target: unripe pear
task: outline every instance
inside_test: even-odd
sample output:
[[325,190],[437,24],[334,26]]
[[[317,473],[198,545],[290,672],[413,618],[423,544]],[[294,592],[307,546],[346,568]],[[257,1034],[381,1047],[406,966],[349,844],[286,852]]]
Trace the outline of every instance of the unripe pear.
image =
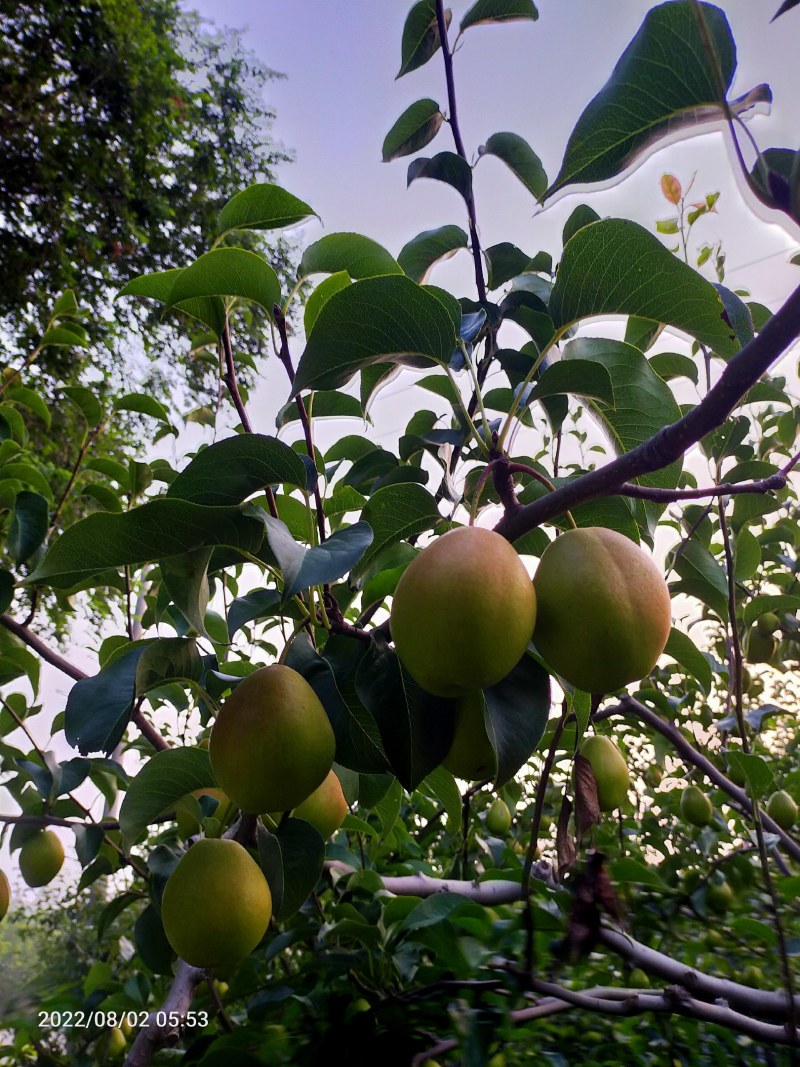
[[793,827],[797,819],[798,807],[792,796],[784,790],[773,792],[767,803],[767,814],[783,829],[788,831]]
[[491,804],[486,814],[486,826],[489,832],[499,837],[505,837],[509,832],[512,822],[512,815],[507,805],[502,799],[498,797]]
[[706,900],[708,906],[711,911],[718,915],[724,915],[728,910],[734,899],[734,894],[730,885],[725,881],[713,882],[708,883]]
[[332,769],[321,785],[294,810],[293,815],[308,822],[316,828],[324,840],[329,839],[341,825],[349,810],[338,776]]
[[536,599],[529,576],[514,548],[501,535],[479,527],[460,527],[442,535],[423,550],[405,569],[394,593],[391,614],[391,631],[397,653],[404,667],[424,690],[442,697],[457,697],[493,685],[506,676],[522,657],[531,638],[536,617]]
[[109,1030],[100,1043],[102,1050],[103,1059],[116,1059],[122,1055],[126,1047],[126,1036],[120,1027],[114,1027]]
[[629,772],[625,760],[617,746],[607,737],[600,735],[592,735],[584,740],[580,749],[581,755],[589,761],[596,782],[599,806],[602,811],[611,811],[619,807],[625,802],[630,782]]
[[754,626],[748,632],[746,643],[746,653],[749,663],[766,663],[771,660],[778,646],[778,641],[772,634],[763,632]]
[[713,807],[711,801],[696,785],[689,785],[682,792],[680,802],[681,815],[691,824],[698,827],[706,826],[710,823],[713,813]]
[[335,737],[325,710],[311,687],[299,673],[281,663],[259,669],[240,683],[222,707],[212,729],[209,750],[213,772],[221,789],[244,811],[255,813],[289,810],[298,806],[323,782],[331,769],[335,752]]
[[741,980],[743,984],[757,988],[762,987],[764,982],[764,974],[761,968],[753,964],[749,964],[744,969],[741,976]]
[[4,918],[8,911],[10,904],[11,895],[10,890],[10,885],[7,877],[4,872],[0,870],[0,921]]
[[22,876],[27,885],[31,887],[39,887],[49,884],[56,876],[60,870],[64,860],[64,849],[58,836],[51,830],[44,830],[27,839],[22,846],[19,855],[19,865]]
[[643,989],[650,988],[651,984],[648,974],[640,968],[634,968],[630,973],[628,980],[628,985],[632,988]]
[[190,965],[203,968],[228,968],[237,964],[254,950],[265,933],[271,917],[272,903],[270,889],[261,870],[244,847],[231,839],[203,839],[194,844],[183,856],[167,881],[161,902],[161,915],[166,936],[175,952]]
[[538,610],[533,642],[552,669],[573,686],[590,693],[609,693],[645,676],[653,669],[668,640],[671,626],[671,605],[667,585],[659,568],[635,543],[613,530],[597,527],[570,530],[546,546],[534,578]]
[[497,772],[497,760],[494,748],[486,730],[484,711],[485,701],[481,689],[467,695],[460,700],[457,715],[454,737],[450,748],[442,764],[455,776],[466,781],[479,781],[493,777]]
[[760,633],[767,635],[773,634],[781,625],[780,618],[773,612],[767,612],[757,618],[755,626]]

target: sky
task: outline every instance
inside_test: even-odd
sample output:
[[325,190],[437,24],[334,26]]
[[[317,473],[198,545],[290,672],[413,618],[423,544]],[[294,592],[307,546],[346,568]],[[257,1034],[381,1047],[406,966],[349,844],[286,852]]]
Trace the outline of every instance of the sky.
[[[216,26],[238,30],[242,46],[285,78],[267,83],[264,101],[277,112],[271,135],[293,153],[295,162],[281,166],[276,180],[311,205],[323,221],[311,221],[292,234],[301,246],[334,231],[358,231],[378,241],[394,254],[418,232],[450,222],[467,228],[463,203],[454,191],[438,182],[420,181],[406,189],[407,158],[386,165],[381,162],[382,139],[400,113],[415,100],[429,96],[447,109],[441,55],[398,81],[401,33],[410,2],[393,0],[190,0],[183,5]],[[510,130],[524,137],[540,157],[550,179],[557,173],[567,138],[582,109],[602,86],[651,5],[643,0],[538,0],[539,21],[474,27],[465,34],[455,60],[456,89],[463,136],[471,158],[493,132]],[[724,134],[714,132],[662,148],[616,187],[570,194],[542,210],[498,159],[484,158],[475,171],[475,196],[482,245],[510,241],[532,254],[541,249],[558,252],[563,223],[577,204],[586,201],[602,215],[630,217],[649,228],[673,213],[658,188],[661,175],[668,170],[699,195],[719,191],[718,213],[696,226],[696,244],[724,240],[730,287],[747,286],[755,299],[775,307],[800,279],[800,272],[787,261],[800,245],[800,230],[758,204],[735,177]],[[739,96],[760,82],[769,82],[775,94],[771,114],[755,117],[749,128],[762,146],[796,146],[796,102],[800,96],[800,69],[795,61],[800,8],[769,25],[780,0],[726,0],[722,4],[738,45],[739,61],[732,92]],[[374,410],[374,437],[397,436],[410,415],[404,377],[381,393]],[[280,368],[273,367],[253,399],[252,413],[262,432],[273,432],[273,417],[289,393]],[[475,295],[470,256],[464,251],[437,269],[432,280],[460,295]],[[45,666],[42,679],[49,706],[61,711],[71,682]],[[423,154],[453,148],[447,125]],[[76,648],[70,656],[88,671],[96,669],[92,651]],[[329,424],[318,429],[317,442],[324,448],[342,429]],[[469,3],[453,3],[453,23],[457,23]],[[75,879],[75,860],[65,870],[66,879]]]

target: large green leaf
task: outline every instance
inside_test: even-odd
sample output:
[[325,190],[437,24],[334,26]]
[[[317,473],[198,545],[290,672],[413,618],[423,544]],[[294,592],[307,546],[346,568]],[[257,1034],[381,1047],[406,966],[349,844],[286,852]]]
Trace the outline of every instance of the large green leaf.
[[233,507],[209,507],[182,500],[158,498],[126,513],[117,514],[97,513],[90,515],[67,529],[52,545],[44,559],[28,581],[35,583],[46,583],[55,588],[65,588],[106,569],[139,564],[177,555],[210,545],[222,545],[252,553],[258,550],[263,540],[264,528],[261,513]]
[[297,912],[313,890],[322,871],[325,857],[325,843],[316,828],[302,819],[291,818],[281,823],[274,834],[259,825],[258,832],[258,846],[262,867],[270,887],[276,887],[273,909],[277,920],[283,922]]
[[47,534],[49,508],[47,499],[38,493],[23,490],[16,495],[9,528],[7,545],[9,553],[18,564],[30,558],[42,543]]
[[461,227],[449,224],[428,231],[424,231],[405,244],[398,256],[398,262],[407,276],[417,283],[422,283],[433,265],[439,261],[448,258],[461,248],[467,248],[468,244],[467,234]]
[[371,545],[362,558],[357,571],[363,573],[375,557],[385,548],[392,544],[431,529],[441,518],[436,502],[432,495],[420,485],[411,482],[384,486],[371,496],[362,513],[362,518],[373,531],[374,537]]
[[713,679],[712,669],[707,659],[686,633],[673,627],[664,650],[664,655],[675,660],[678,664],[688,670],[691,675],[696,678],[702,689],[708,694],[711,690]]
[[[141,276],[130,281],[118,292],[117,297],[130,296],[155,299],[165,304],[170,303],[170,297],[174,284],[183,269],[177,268]],[[217,337],[222,335],[226,320],[223,302],[219,297],[203,297],[186,300],[175,308],[207,325]]]
[[374,537],[367,523],[362,521],[336,532],[320,545],[308,548],[296,542],[285,524],[278,519],[267,515],[267,539],[280,567],[284,581],[284,600],[311,586],[328,584],[347,574],[361,558]]
[[394,649],[383,640],[377,638],[371,644],[359,666],[356,679],[356,689],[360,698],[377,723],[384,749],[396,776],[406,789],[412,790],[441,763],[449,748],[454,731],[457,702],[433,696],[420,688],[402,667]]
[[598,361],[582,360],[574,357],[566,360],[560,360],[546,367],[539,376],[531,390],[527,403],[562,394],[574,394],[598,400],[612,408],[614,407],[614,389],[609,369]]
[[452,318],[441,301],[403,275],[392,275],[369,279],[335,293],[324,305],[316,321],[299,363],[294,385],[294,395],[305,389],[334,389],[346,383],[359,370],[373,363],[388,362],[423,366],[430,362],[448,363],[456,344],[456,333]]
[[[436,52],[441,47],[441,43],[436,16],[436,0],[419,0],[410,10],[404,25],[401,46],[401,65],[396,79],[425,64]],[[448,8],[445,12],[445,21],[448,28],[451,20],[451,13]]]
[[234,196],[222,209],[218,217],[218,233],[222,234],[238,229],[272,230],[291,226],[315,215],[314,211],[305,203],[276,185],[267,182],[250,186]]
[[476,0],[463,17],[460,24],[460,28],[462,32],[468,28],[482,23],[511,21],[518,20],[538,20],[538,12],[532,0]]
[[146,645],[133,648],[92,677],[78,681],[72,688],[67,699],[64,721],[66,740],[83,754],[100,751],[110,753],[123,737],[132,712],[135,693],[135,680],[138,661]]
[[524,139],[515,133],[501,132],[490,136],[481,150],[481,155],[494,155],[505,163],[535,198],[541,199],[547,187],[547,177],[539,158]]
[[[726,92],[730,87],[736,67],[736,49],[724,12],[712,4],[680,0],[653,7],[616,65],[608,82],[584,110],[569,139],[559,174],[545,194],[546,199],[569,184],[607,181],[648,153],[662,138],[684,131],[689,134],[699,124],[718,121],[723,116],[714,67],[716,62]],[[767,86],[762,86],[730,105],[737,114],[768,96]],[[704,20],[715,55],[709,58],[699,15]]]
[[420,178],[427,178],[443,182],[451,186],[468,202],[472,196],[472,171],[469,165],[461,156],[449,151],[443,151],[430,158],[424,157],[418,157],[409,166],[407,174],[407,185]]
[[579,320],[603,314],[627,314],[655,320],[680,329],[723,356],[733,356],[740,348],[734,332],[724,317],[725,310],[720,294],[713,285],[667,250],[656,237],[634,222],[617,219],[605,219],[580,228],[566,246],[549,302],[549,311],[555,327],[562,329]]
[[484,691],[488,715],[490,736],[498,759],[496,787],[507,783],[527,761],[535,750],[546,727],[550,709],[550,681],[548,673],[527,651],[509,674],[498,683]]
[[211,769],[208,750],[199,748],[180,747],[159,752],[152,756],[130,783],[120,809],[120,828],[126,841],[130,844],[136,841],[153,821],[169,809],[172,804],[196,789],[216,786]]
[[259,255],[244,248],[231,247],[216,249],[202,255],[193,263],[178,274],[170,291],[167,306],[180,305],[188,300],[215,297],[239,297],[256,303],[272,317],[274,305],[280,302],[281,294],[279,279],[274,269]]
[[[578,338],[567,345],[561,362],[576,359],[597,361],[606,368],[614,387],[614,409],[590,403],[596,417],[611,440],[614,451],[618,454],[629,451],[654,435],[660,428],[679,419],[681,412],[668,386],[652,369],[647,360],[638,349],[623,342],[597,338]],[[676,486],[681,467],[680,461],[659,470],[639,478],[641,484],[671,488]]]
[[5,401],[24,407],[39,417],[48,430],[51,424],[51,417],[48,405],[43,396],[33,388],[19,386],[5,391]]
[[256,434],[241,434],[219,441],[201,450],[171,484],[167,495],[199,504],[219,506],[237,504],[253,494],[270,485],[284,483],[305,489],[307,479],[305,466],[300,456],[292,448],[273,437]]
[[674,591],[695,597],[705,604],[722,619],[727,618],[727,580],[723,570],[709,551],[694,539],[689,541],[676,561],[674,568],[681,581],[670,586]]
[[304,311],[304,330],[307,337],[309,335],[323,306],[332,295],[351,284],[351,280],[347,271],[340,270],[323,279],[313,290],[306,301]]
[[429,98],[424,98],[413,103],[401,114],[385,137],[382,149],[383,162],[389,162],[395,159],[415,152],[426,146],[437,134],[444,120],[437,102]]
[[388,251],[372,239],[357,233],[341,232],[326,235],[309,246],[304,252],[298,271],[298,277],[304,277],[317,273],[334,274],[345,270],[354,281],[384,275],[402,273],[401,268]]

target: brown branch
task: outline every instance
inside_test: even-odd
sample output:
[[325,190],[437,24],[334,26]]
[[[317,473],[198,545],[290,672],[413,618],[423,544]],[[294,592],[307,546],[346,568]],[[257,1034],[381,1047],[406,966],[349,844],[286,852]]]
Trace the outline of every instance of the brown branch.
[[[32,815],[28,814],[14,815],[0,814],[0,823],[15,824],[43,827],[54,825],[72,829],[86,826],[86,821],[73,820],[47,815]],[[100,829],[104,831],[119,830],[119,823],[115,820],[105,820],[90,823],[93,829]]]
[[12,619],[9,615],[2,614],[0,618],[0,625],[7,629],[40,655],[41,658],[75,680],[81,680],[89,677],[85,672],[49,647],[26,627]]
[[[276,304],[273,308],[273,316],[277,327],[280,340],[280,345],[277,351],[278,357],[285,369],[291,385],[294,386],[295,372],[292,362],[288,339],[286,320],[281,307]],[[295,402],[303,430],[307,453],[316,470],[316,463],[311,422],[303,398],[299,395],[295,397]],[[319,477],[314,482],[313,492],[315,500],[317,517],[317,525],[320,542],[324,542],[326,538],[324,506],[319,487]]]
[[645,474],[659,470],[682,457],[690,447],[723,422],[739,401],[800,334],[800,287],[798,287],[758,334],[731,359],[717,382],[698,405],[677,421],[663,428],[646,441],[596,471],[591,471],[531,503],[501,518],[494,529],[512,542],[535,527],[583,503],[617,493],[622,485]]
[[729,496],[744,494],[763,494],[785,488],[787,481],[787,476],[783,471],[779,471],[762,479],[738,483],[726,482],[715,486],[683,490],[641,486],[627,482],[622,484],[614,495],[618,495],[664,503],[674,502],[679,500]]
[[[681,756],[699,770],[717,787],[728,794],[747,815],[752,815],[752,804],[745,790],[737,786],[687,740],[676,726],[664,720],[654,711],[629,696],[624,696],[618,705],[604,708],[593,716],[594,722],[616,715],[632,714],[665,736]],[[800,862],[800,844],[762,810],[762,823],[767,830],[779,837],[783,848],[795,861]]]
[[[190,1007],[196,987],[208,977],[208,972],[190,965],[180,960],[177,965],[175,977],[166,999],[156,1012],[151,1012],[146,1024],[139,1032],[124,1063],[124,1067],[147,1067],[160,1047],[177,1043],[181,1035],[181,1028],[170,1019],[180,1019],[186,1015]],[[166,1020],[164,1025],[158,1025],[158,1016]]]

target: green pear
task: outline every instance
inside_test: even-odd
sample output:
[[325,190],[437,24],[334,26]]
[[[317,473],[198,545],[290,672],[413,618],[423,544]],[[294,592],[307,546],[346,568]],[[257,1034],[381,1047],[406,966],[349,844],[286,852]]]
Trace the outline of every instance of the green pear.
[[708,797],[695,785],[689,785],[682,792],[680,802],[681,813],[686,821],[697,827],[707,826],[710,822],[713,814],[713,806]]
[[43,830],[28,838],[21,847],[19,857],[20,872],[26,884],[32,887],[39,887],[49,884],[56,876],[64,863],[64,848],[59,838],[52,830]]
[[535,645],[550,667],[570,684],[586,692],[599,694],[612,692],[649,674],[665,647],[671,628],[671,604],[668,588],[660,569],[633,541],[615,531],[595,526],[570,530],[556,538],[544,551],[534,578],[537,601],[537,619],[534,635]]
[[400,662],[423,689],[441,697],[459,697],[501,681],[521,659],[532,636],[536,615],[536,599],[530,578],[514,547],[496,532],[476,527],[460,527],[444,534],[425,548],[403,572],[394,594],[391,611],[391,633]]
[[797,804],[790,794],[782,790],[773,793],[769,798],[767,805],[767,814],[783,829],[788,831],[794,826],[798,815],[798,808]]
[[626,762],[617,746],[607,737],[600,735],[592,735],[584,740],[580,749],[581,755],[589,761],[596,782],[599,806],[602,811],[611,811],[618,808],[625,802],[630,784],[630,778]]
[[459,702],[454,737],[443,764],[454,776],[466,781],[480,781],[493,777],[497,772],[497,760],[494,748],[486,730],[484,709],[485,703],[483,692],[478,690],[464,696]]

